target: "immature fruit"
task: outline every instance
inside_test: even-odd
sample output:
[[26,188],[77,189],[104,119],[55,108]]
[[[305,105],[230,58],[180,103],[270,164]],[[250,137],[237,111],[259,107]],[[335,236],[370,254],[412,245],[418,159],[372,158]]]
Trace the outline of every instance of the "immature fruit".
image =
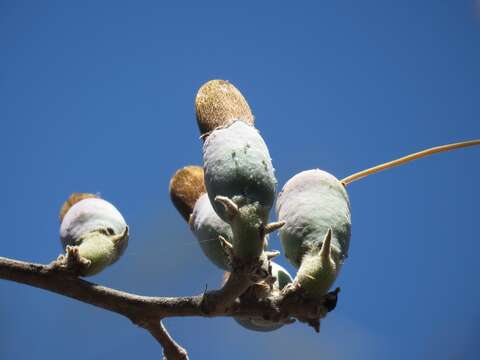
[[196,237],[202,250],[209,260],[221,269],[229,271],[231,270],[229,260],[227,255],[221,244],[219,236],[221,236],[230,243],[232,242],[232,231],[230,225],[223,221],[214,210],[211,204],[207,194],[203,194],[197,201],[193,210],[189,223],[192,231]]
[[204,143],[203,151],[205,182],[209,197],[217,214],[226,222],[230,219],[224,206],[214,200],[218,195],[230,198],[239,207],[251,204],[256,205],[258,216],[266,223],[269,211],[274,201],[276,182],[269,152],[265,143],[256,129],[242,121],[235,121],[230,125],[214,130]]
[[[276,330],[282,327],[284,325],[282,323],[267,321],[267,320],[252,318],[244,318],[234,317],[235,321],[244,327],[250,330],[262,332],[267,332]],[[286,285],[292,282],[292,278],[288,272],[288,271],[278,264],[272,261],[271,263],[272,269],[272,274],[276,279],[274,283],[270,294],[273,293],[277,293],[283,289]]]
[[82,275],[87,276],[93,275],[98,273],[108,266],[114,263],[122,255],[126,248],[128,243],[128,227],[124,219],[117,209],[110,203],[104,200],[89,194],[73,194],[64,205],[61,212],[61,217],[60,236],[63,247],[70,246],[74,246],[78,247],[78,252],[81,257],[90,261],[90,266],[83,270]]
[[303,257],[309,251],[319,249],[328,230],[332,229],[332,255],[339,266],[347,256],[351,232],[351,220],[349,199],[344,187],[333,175],[318,169],[302,171],[290,179],[285,185],[277,200],[276,207],[278,218],[286,222],[280,230],[280,239],[287,258],[295,267],[299,267]]

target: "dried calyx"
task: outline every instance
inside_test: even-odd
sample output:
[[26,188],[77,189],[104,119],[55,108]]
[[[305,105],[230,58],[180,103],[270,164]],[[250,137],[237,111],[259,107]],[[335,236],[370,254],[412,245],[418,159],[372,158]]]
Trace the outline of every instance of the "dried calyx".
[[197,93],[195,101],[195,106],[197,121],[202,137],[205,138],[212,131],[219,127],[225,126],[229,124],[234,120],[241,120],[251,125],[254,125],[254,117],[247,102],[243,96],[235,86],[224,80],[211,80],[201,86]]
[[176,171],[169,184],[169,191],[171,200],[174,205],[183,218],[188,222],[191,214],[192,214],[195,204],[202,194],[206,193],[203,168],[199,166],[191,165],[182,168]]

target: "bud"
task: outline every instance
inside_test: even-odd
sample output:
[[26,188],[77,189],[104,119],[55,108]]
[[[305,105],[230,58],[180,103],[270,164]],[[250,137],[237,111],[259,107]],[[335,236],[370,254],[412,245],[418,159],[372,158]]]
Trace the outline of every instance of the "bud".
[[124,219],[118,210],[110,203],[91,194],[84,194],[74,193],[64,204],[61,211],[60,237],[64,248],[68,246],[74,246],[78,247],[78,252],[81,257],[90,261],[90,266],[83,271],[82,275],[89,276],[99,273],[106,267],[116,262],[126,249],[128,242],[128,227]]
[[331,229],[332,255],[338,268],[347,256],[351,232],[351,220],[349,199],[344,187],[333,175],[318,169],[301,172],[290,179],[285,185],[277,200],[276,209],[279,220],[285,221],[285,225],[280,229],[280,238],[286,257],[295,267],[299,267],[305,254],[319,249],[327,232]]

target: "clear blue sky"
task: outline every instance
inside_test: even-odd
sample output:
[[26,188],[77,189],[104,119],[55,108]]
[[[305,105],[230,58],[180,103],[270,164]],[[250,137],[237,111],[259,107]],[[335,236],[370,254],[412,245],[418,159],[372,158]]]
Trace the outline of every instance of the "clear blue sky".
[[[222,274],[204,258],[191,233],[168,199],[168,181],[178,167],[201,163],[201,143],[194,118],[193,101],[198,87],[212,77],[233,81],[249,101],[272,156],[280,187],[298,171],[319,167],[339,177],[429,146],[480,137],[480,18],[475,15],[473,1],[346,1],[300,2],[178,2],[170,7],[159,1],[126,2],[112,1],[0,1],[0,186],[2,190],[0,256],[47,263],[60,253],[58,209],[72,191],[98,192],[118,206],[131,227],[131,242],[123,259],[91,281],[146,295],[189,295],[218,285]],[[413,359],[476,359],[480,358],[479,211],[480,148],[470,148],[429,158],[369,178],[348,186],[352,204],[353,230],[350,256],[337,283],[343,289],[338,307],[323,323],[320,335],[297,323],[268,334],[249,332],[230,319],[170,319],[165,321],[175,338],[188,349],[193,359]],[[96,359],[114,357],[121,359],[159,359],[161,348],[150,336],[120,316],[24,285],[0,281],[0,360],[43,358]],[[278,239],[271,240],[272,248],[280,248]]]

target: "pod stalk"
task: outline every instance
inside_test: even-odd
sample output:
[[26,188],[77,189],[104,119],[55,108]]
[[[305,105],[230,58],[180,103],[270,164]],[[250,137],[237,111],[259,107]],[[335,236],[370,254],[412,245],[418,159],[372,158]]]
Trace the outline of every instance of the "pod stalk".
[[480,145],[480,139],[444,145],[431,148],[420,151],[389,162],[384,163],[353,174],[341,180],[341,183],[345,186],[353,182],[368,176],[384,170],[399,166],[417,159],[439,153],[453,150],[465,147]]

